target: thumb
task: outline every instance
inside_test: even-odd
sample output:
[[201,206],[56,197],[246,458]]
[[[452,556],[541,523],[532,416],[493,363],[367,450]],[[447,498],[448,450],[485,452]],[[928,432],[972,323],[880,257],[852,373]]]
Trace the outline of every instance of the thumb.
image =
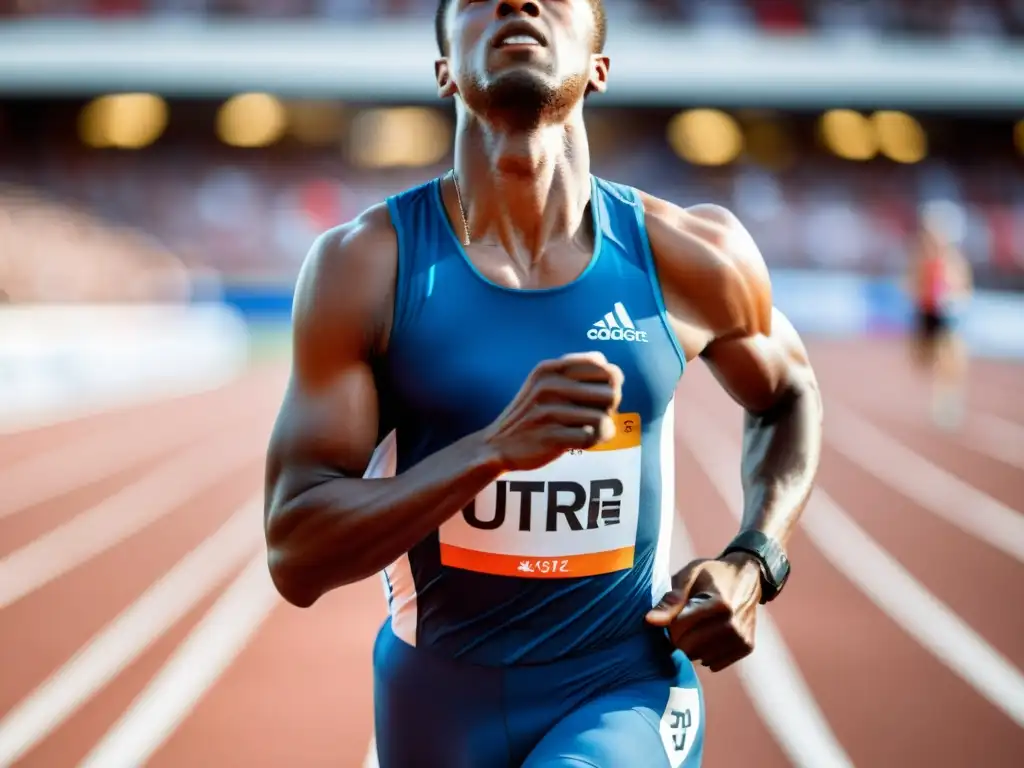
[[680,612],[686,603],[686,593],[678,590],[673,590],[664,595],[657,605],[646,614],[646,621],[653,626],[668,627]]
[[655,626],[668,627],[675,619],[686,604],[695,582],[701,572],[701,566],[704,560],[695,560],[683,568],[673,579],[674,588],[664,596],[658,604],[647,613],[646,618],[647,622]]

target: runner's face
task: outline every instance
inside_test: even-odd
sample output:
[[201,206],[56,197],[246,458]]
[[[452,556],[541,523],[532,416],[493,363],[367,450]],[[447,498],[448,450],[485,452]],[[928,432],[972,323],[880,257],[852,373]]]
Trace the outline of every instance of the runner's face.
[[536,89],[552,92],[562,91],[571,82],[602,91],[607,65],[605,57],[594,54],[595,18],[589,0],[514,0],[503,2],[492,0],[452,0],[448,13],[449,52],[447,68],[458,90],[500,91],[504,82],[532,83]]

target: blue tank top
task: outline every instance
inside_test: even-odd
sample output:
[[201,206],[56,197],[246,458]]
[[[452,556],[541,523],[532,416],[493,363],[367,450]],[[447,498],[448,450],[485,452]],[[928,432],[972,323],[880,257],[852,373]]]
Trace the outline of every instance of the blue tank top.
[[400,473],[427,456],[492,423],[514,397],[536,363],[570,353],[599,351],[625,372],[615,440],[588,451],[570,452],[536,471],[507,473],[382,573],[394,632],[406,642],[450,657],[488,666],[541,663],[609,646],[650,630],[643,617],[670,587],[669,552],[674,511],[673,397],[686,360],[668,324],[645,227],[643,207],[635,190],[592,177],[591,207],[596,242],[591,262],[572,283],[548,289],[522,290],[502,287],[486,279],[469,260],[444,211],[439,178],[386,200],[399,245],[394,318],[387,353],[375,366],[385,430],[394,427],[375,452],[367,476]]

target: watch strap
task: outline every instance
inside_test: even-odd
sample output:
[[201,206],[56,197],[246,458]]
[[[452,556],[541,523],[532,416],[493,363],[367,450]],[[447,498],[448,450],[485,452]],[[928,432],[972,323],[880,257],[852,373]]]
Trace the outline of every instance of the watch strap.
[[776,598],[783,588],[789,576],[790,564],[785,552],[778,541],[759,531],[747,530],[736,536],[723,552],[722,556],[737,552],[742,552],[752,555],[759,563],[761,571],[762,593],[760,603],[765,604]]

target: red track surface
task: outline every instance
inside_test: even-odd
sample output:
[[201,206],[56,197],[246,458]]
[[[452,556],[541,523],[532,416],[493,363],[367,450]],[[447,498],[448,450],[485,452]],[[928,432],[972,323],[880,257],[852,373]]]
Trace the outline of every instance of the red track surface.
[[[85,684],[81,672],[101,664],[80,649],[261,489],[262,452],[283,384],[283,369],[262,367],[224,389],[0,438],[0,487],[34,493],[24,509],[9,509],[9,491],[0,490],[0,761],[5,766],[4,749],[21,739],[17,766],[76,766],[115,725],[208,614],[255,555],[255,575],[235,589],[223,625],[199,644],[174,681],[187,690],[229,627],[241,627],[240,642],[183,701],[180,718],[153,710],[128,728],[143,746],[136,761],[156,766],[362,766],[372,734],[370,654],[385,607],[379,584],[373,579],[329,595],[308,612],[292,609],[272,595],[257,562],[261,555],[259,510],[249,509],[253,538],[152,641],[105,646],[109,678]],[[1007,714],[1023,694],[1011,679],[999,708],[953,669],[974,669],[973,657],[944,661],[886,612],[802,531],[793,542],[794,579],[770,614],[810,694],[851,764],[872,768],[920,766],[1006,767],[1024,765],[1024,729]],[[1019,525],[1024,502],[1024,367],[980,361],[973,370],[969,426],[962,436],[937,432],[928,422],[922,389],[898,344],[836,342],[811,347],[827,403],[854,413],[915,453],[1012,510]],[[967,532],[984,516],[953,524],[856,463],[837,446],[850,439],[836,434],[825,450],[819,485],[857,525],[965,623],[1019,675],[1024,663],[1024,564],[1005,548]],[[721,768],[827,764],[795,758],[758,713],[746,674],[737,669],[703,677],[708,705],[706,765]],[[725,503],[692,451],[706,455],[700,434],[679,441],[677,488],[681,519],[698,553],[713,554],[736,529]],[[92,513],[87,523],[62,539],[51,532],[141,479],[225,433],[231,436],[234,461],[210,459],[205,483],[181,495],[194,474],[158,478],[146,500]],[[718,392],[707,373],[695,366],[685,377],[679,399],[679,424],[717,425],[738,446],[740,413]],[[24,703],[49,675],[68,664],[77,664],[78,677],[61,674],[56,700],[71,702],[63,715],[16,721]],[[160,439],[169,445],[89,473],[83,469],[104,459],[84,441],[108,436],[108,449]],[[4,474],[20,462],[61,449],[70,463],[79,444],[83,453],[74,463]],[[86,475],[81,483],[55,488],[52,479],[74,468]],[[113,529],[145,508],[150,515],[117,534]],[[929,482],[910,467],[902,475],[909,485]],[[167,691],[156,698],[163,706],[177,699]],[[189,578],[200,580],[198,567],[185,569]]]

